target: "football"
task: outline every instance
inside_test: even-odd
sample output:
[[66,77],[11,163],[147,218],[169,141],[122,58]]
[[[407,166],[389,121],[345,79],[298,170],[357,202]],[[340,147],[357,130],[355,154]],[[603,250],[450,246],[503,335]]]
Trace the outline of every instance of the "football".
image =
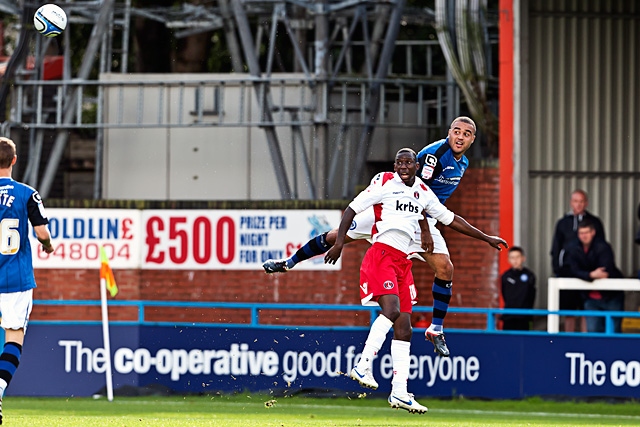
[[47,37],[54,37],[60,34],[65,30],[67,23],[67,16],[63,9],[54,4],[45,4],[38,9],[34,15],[34,26],[37,31]]

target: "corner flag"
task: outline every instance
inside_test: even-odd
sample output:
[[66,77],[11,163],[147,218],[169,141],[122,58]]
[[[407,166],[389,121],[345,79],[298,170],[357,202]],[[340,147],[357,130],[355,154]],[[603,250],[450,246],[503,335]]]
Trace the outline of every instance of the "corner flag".
[[106,354],[105,363],[105,373],[107,396],[108,401],[113,401],[113,392],[112,369],[110,343],[108,320],[108,312],[106,291],[108,289],[112,297],[116,295],[118,291],[113,273],[108,263],[108,258],[105,249],[101,245],[100,250],[101,267],[100,270],[100,287],[101,305],[102,321],[103,341],[104,349]]
[[101,261],[100,278],[101,280],[105,280],[105,284],[107,289],[110,293],[112,297],[115,297],[118,292],[118,290],[113,273],[109,265],[108,260],[105,249],[101,245],[100,250]]

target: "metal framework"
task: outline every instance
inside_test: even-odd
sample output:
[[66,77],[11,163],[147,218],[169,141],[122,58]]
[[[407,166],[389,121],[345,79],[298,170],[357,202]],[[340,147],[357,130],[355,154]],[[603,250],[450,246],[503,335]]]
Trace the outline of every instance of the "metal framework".
[[[3,93],[8,96],[8,84],[13,84],[11,117],[2,120],[4,135],[12,129],[29,129],[30,158],[25,173],[25,181],[39,188],[44,198],[49,194],[66,147],[70,129],[91,128],[97,129],[94,198],[100,198],[103,129],[116,127],[191,126],[259,126],[266,134],[272,164],[283,199],[297,198],[287,175],[276,127],[290,126],[300,152],[296,156],[304,161],[305,181],[311,184],[313,198],[327,198],[329,189],[341,178],[341,196],[347,198],[362,174],[374,128],[382,126],[439,129],[459,111],[459,92],[450,74],[434,77],[432,73],[433,56],[441,55],[437,40],[398,40],[399,30],[405,24],[432,25],[435,19],[434,11],[427,9],[406,9],[405,0],[224,0],[198,5],[185,3],[175,8],[134,8],[130,0],[81,1],[57,2],[68,13],[70,23],[92,25],[92,32],[76,76],[72,76],[68,31],[64,33],[64,79],[53,82],[42,80],[41,65],[50,39],[35,37],[35,75],[24,68],[25,48],[17,49],[3,81]],[[245,63],[250,77],[235,83],[254,91],[263,111],[259,123],[248,119],[226,122],[221,114],[216,121],[203,119],[206,114],[202,103],[194,107],[195,121],[188,123],[167,123],[160,116],[155,123],[145,123],[140,110],[138,119],[103,122],[103,92],[113,85],[136,85],[142,98],[150,91],[165,91],[175,87],[189,88],[188,84],[160,82],[105,82],[90,79],[91,71],[127,73],[131,17],[141,17],[164,23],[179,38],[216,29],[223,30],[234,68],[242,70]],[[287,85],[281,76],[273,73],[275,64],[287,67],[278,50],[287,43],[294,60],[286,71],[302,75],[297,84],[305,94],[297,105],[287,105],[282,94]],[[21,42],[34,40],[29,24],[34,8],[27,5],[20,8],[7,0],[0,0],[0,9],[20,13],[22,18]],[[326,153],[331,125],[337,130],[336,148],[355,154],[354,170],[339,175],[341,152]],[[42,178],[38,180],[38,167],[42,154],[43,133],[56,129],[57,135]],[[305,147],[302,127],[312,127],[313,146],[324,167],[312,168]],[[200,88],[211,87],[216,89],[218,108],[225,109],[225,79],[199,82]],[[389,98],[398,103],[400,111],[395,121],[385,121],[384,107]],[[424,52],[426,66],[417,80],[413,64],[417,47]],[[97,113],[95,122],[87,122],[82,106],[88,102],[96,103]],[[409,97],[418,104],[419,112],[411,117],[403,108]],[[345,143],[345,134],[350,130],[360,132],[354,146]],[[404,64],[392,61],[394,52],[401,48],[405,56]],[[119,70],[111,70],[111,59],[118,56]],[[44,101],[47,93],[54,94],[53,106]],[[120,51],[113,48],[116,36],[120,38]],[[266,57],[261,57],[259,46],[265,46]],[[311,29],[315,39],[306,41]],[[328,182],[326,187],[317,182]]]

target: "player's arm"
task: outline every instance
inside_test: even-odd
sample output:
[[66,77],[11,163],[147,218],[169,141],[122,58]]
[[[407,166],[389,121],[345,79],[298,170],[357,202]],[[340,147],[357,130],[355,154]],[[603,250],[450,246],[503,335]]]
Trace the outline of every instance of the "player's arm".
[[447,226],[461,233],[482,241],[484,241],[496,249],[501,250],[503,245],[506,248],[508,248],[506,241],[498,236],[490,236],[470,224],[462,217],[456,214],[455,214],[452,222]]
[[38,240],[42,245],[42,249],[47,253],[51,253],[55,250],[51,242],[51,236],[47,224],[40,225],[34,226],[34,231]]
[[27,212],[29,220],[33,227],[38,240],[42,245],[43,250],[47,253],[51,253],[55,250],[51,242],[51,236],[47,226],[48,220],[41,197],[37,191],[34,191],[31,195],[27,202]]
[[326,254],[324,259],[326,263],[331,264],[335,264],[339,258],[341,254],[342,249],[344,245],[345,239],[346,234],[356,214],[356,213],[351,207],[347,207],[343,215],[337,232],[336,241]]
[[423,219],[419,220],[419,223],[421,231],[421,246],[424,251],[429,254],[433,253],[434,248],[434,244],[430,229],[428,222],[426,218],[426,214],[423,210]]
[[342,217],[341,222],[338,228],[335,244],[329,250],[325,256],[325,263],[331,264],[335,264],[340,257],[346,234],[349,229],[356,214],[362,212],[368,208],[381,201],[384,192],[383,187],[386,180],[382,178],[387,174],[383,172],[376,175],[367,188],[357,195],[345,210]]

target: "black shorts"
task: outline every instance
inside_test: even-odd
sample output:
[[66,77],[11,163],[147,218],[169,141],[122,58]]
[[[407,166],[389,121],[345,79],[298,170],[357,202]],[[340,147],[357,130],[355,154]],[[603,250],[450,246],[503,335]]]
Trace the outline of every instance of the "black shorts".
[[560,310],[584,310],[583,302],[581,291],[575,290],[560,290],[560,301],[559,305]]

